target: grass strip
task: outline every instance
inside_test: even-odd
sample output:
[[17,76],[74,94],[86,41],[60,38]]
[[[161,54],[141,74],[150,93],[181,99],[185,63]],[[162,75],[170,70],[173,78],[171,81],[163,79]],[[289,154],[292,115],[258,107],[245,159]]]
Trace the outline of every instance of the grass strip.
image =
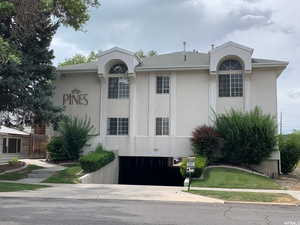
[[204,180],[192,180],[192,187],[203,187],[226,188],[238,188],[259,189],[284,189],[272,179],[267,177],[261,176],[236,169],[226,168],[210,168],[205,171]]
[[190,193],[209,197],[216,198],[228,201],[235,201],[256,202],[263,202],[284,203],[294,203],[298,201],[291,196],[287,194],[278,193],[274,193],[248,192],[236,192],[220,191],[200,190],[191,190]]
[[4,182],[0,182],[0,192],[11,192],[27,190],[35,190],[37,189],[49,187],[50,186],[45,185],[29,184],[14,183]]

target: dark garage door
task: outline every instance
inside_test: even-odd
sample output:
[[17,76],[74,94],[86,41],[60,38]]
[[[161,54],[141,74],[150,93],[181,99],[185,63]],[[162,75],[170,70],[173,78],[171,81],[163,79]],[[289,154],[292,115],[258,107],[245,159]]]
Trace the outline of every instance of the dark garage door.
[[160,157],[119,157],[119,184],[124,184],[147,185],[152,185],[175,186],[182,186],[184,181],[181,175],[178,167],[172,167],[172,158]]

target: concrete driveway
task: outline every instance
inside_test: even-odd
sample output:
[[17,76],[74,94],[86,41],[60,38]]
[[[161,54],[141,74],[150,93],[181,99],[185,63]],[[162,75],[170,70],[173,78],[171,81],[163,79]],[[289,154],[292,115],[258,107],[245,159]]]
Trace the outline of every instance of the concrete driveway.
[[94,200],[98,199],[125,200],[138,200],[161,201],[188,202],[220,203],[225,203],[221,200],[215,199],[191,194],[183,192],[184,187],[175,187],[157,186],[123,185],[99,184],[50,184],[54,186],[49,188],[45,188],[33,191],[7,192],[0,192],[0,197],[7,197],[42,198],[46,198],[79,199],[85,199]]

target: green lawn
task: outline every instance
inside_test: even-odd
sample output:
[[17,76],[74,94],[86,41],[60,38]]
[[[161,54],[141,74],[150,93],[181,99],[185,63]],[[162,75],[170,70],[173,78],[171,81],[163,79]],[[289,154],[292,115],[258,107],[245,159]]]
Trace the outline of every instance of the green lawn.
[[235,192],[217,191],[197,190],[191,190],[190,193],[209,197],[216,198],[228,201],[236,201],[257,202],[285,202],[287,203],[296,202],[297,200],[293,198],[289,195],[288,194],[272,193],[265,193],[245,192]]
[[19,171],[8,173],[0,175],[0,180],[13,180],[13,181],[21,179],[27,178],[28,174],[29,174],[34,170],[40,169],[44,168],[36,165],[28,165],[26,168]]
[[265,177],[249,173],[235,169],[223,168],[211,168],[206,170],[203,180],[192,180],[192,187],[204,187],[227,188],[239,188],[260,189],[282,189],[282,187],[270,178]]
[[78,178],[83,175],[82,172],[82,170],[79,164],[78,163],[71,165],[69,165],[67,166],[69,167],[61,171],[56,172],[55,174],[43,181],[43,183],[67,183],[72,184],[79,183],[79,179]]
[[45,185],[27,184],[14,183],[4,182],[0,182],[0,192],[11,192],[27,190],[35,190],[37,189],[49,187],[50,186]]

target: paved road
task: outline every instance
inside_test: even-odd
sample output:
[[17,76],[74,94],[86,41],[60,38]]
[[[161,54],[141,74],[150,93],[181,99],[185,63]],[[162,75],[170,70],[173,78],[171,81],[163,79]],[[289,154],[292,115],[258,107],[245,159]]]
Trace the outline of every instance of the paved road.
[[198,225],[231,225],[258,224],[287,225],[296,225],[300,224],[300,208],[293,206],[267,206],[228,204],[218,204],[196,203],[149,201],[102,200],[53,199],[37,198],[0,198],[0,225],[90,225],[94,224],[101,225]]
[[219,203],[223,203],[224,201],[203,196],[195,195],[188,193],[182,191],[183,187],[154,186],[129,185],[103,184],[49,184],[54,186],[33,191],[5,192],[0,192],[0,197],[14,197],[43,198],[45,197],[55,199],[70,199],[93,200],[144,200],[169,201],[175,201],[192,202]]

